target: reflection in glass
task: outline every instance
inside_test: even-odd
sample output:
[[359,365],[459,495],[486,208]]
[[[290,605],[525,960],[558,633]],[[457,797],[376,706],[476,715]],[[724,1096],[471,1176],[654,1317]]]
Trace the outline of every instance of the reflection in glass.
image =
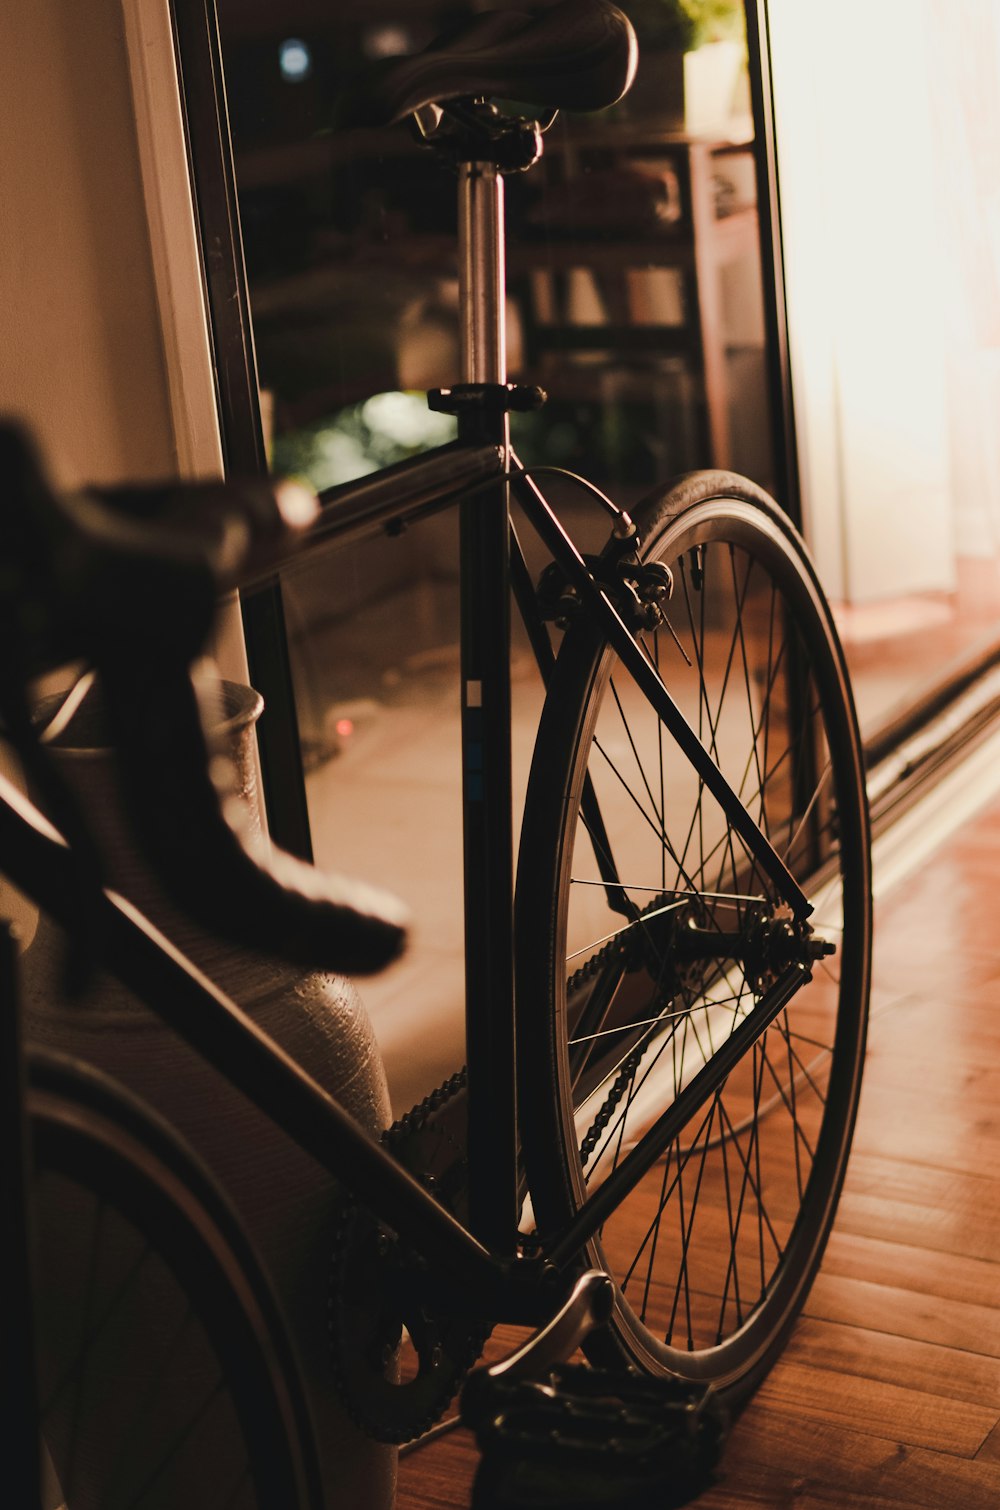
[[[541,413],[512,417],[515,443],[526,461],[576,467],[626,505],[678,472],[704,465],[732,466],[766,484],[771,477],[755,185],[742,7],[738,0],[635,2],[643,56],[633,95],[595,118],[557,118],[537,169],[507,179],[509,364],[512,379],[541,384],[553,395]],[[458,370],[454,181],[404,127],[338,134],[331,129],[331,100],[370,60],[413,51],[484,6],[435,0],[345,0],[328,7],[271,8],[220,0],[220,21],[259,376],[272,465],[327,487],[451,438],[452,422],[427,410],[420,392],[455,381]],[[314,568],[288,572],[284,584],[317,860],[395,886],[418,912],[418,951],[398,972],[365,987],[393,1071],[393,1034],[407,1038],[407,1064],[393,1078],[401,1108],[461,1060],[461,904],[459,876],[455,519],[440,516],[392,540],[366,543]],[[529,654],[514,637],[515,766],[523,780],[540,692]],[[419,1021],[430,1064],[413,1057],[412,1028]],[[580,509],[571,493],[558,506]]]

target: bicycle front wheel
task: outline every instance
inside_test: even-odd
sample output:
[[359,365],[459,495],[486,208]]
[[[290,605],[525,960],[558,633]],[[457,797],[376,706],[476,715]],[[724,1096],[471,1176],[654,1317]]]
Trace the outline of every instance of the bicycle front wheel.
[[72,1510],[286,1510],[320,1510],[322,1500],[306,1402],[279,1314],[240,1224],[199,1164],[167,1127],[113,1082],[57,1055],[33,1053],[29,1061],[28,1112],[33,1168],[31,1217],[34,1265],[36,1363],[40,1429],[45,1448],[48,1502]]
[[[643,559],[668,564],[675,580],[667,621],[638,640],[735,793],[812,902],[811,932],[800,925],[605,640],[582,611],[568,629],[548,692],[526,798],[517,889],[519,1099],[523,1148],[537,1230],[549,1248],[586,1198],[613,1175],[665,1114],[675,1110],[669,1139],[636,1186],[615,1203],[587,1256],[617,1282],[612,1331],[592,1344],[601,1361],[624,1357],[644,1370],[713,1385],[735,1405],[774,1361],[819,1264],[841,1189],[860,1090],[870,977],[871,893],[868,817],[858,731],[841,649],[814,571],[791,524],[760,489],[727,473],[690,476],[638,513]],[[773,1013],[790,973],[804,983]]]

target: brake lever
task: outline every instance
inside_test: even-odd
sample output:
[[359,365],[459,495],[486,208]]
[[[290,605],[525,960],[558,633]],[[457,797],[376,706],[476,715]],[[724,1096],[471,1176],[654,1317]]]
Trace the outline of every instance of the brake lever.
[[401,902],[379,889],[322,873],[282,851],[273,849],[266,865],[258,864],[238,832],[245,810],[234,793],[215,785],[228,763],[212,760],[202,725],[195,688],[186,669],[173,660],[148,661],[136,668],[125,654],[102,661],[101,676],[112,743],[117,753],[122,792],[138,841],[174,903],[207,930],[234,943],[306,966],[363,975],[382,969],[400,954],[406,943],[407,916]]
[[240,839],[234,803],[213,785],[210,756],[188,667],[200,656],[214,619],[218,595],[289,550],[319,509],[315,496],[299,484],[252,479],[237,483],[171,484],[85,492],[70,498],[51,491],[32,443],[17,427],[0,422],[0,477],[8,483],[0,500],[0,628],[12,649],[0,681],[0,701],[11,711],[18,738],[38,771],[56,818],[89,875],[94,848],[84,821],[48,773],[23,706],[29,676],[85,655],[98,667],[124,797],[136,838],[174,903],[212,934],[310,967],[362,974],[380,969],[400,953],[406,938],[403,906],[385,892],[323,875],[280,851],[259,865]]

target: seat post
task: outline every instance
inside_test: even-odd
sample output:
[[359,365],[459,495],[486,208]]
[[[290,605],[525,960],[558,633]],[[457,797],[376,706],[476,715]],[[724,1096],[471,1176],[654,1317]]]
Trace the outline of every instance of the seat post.
[[506,380],[504,217],[504,187],[502,174],[494,162],[476,161],[459,163],[459,276],[461,323],[460,340],[461,382],[503,384]]

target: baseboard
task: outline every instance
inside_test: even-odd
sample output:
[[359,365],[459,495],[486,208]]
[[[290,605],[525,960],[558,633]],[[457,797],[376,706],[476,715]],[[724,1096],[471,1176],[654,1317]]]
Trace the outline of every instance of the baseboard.
[[877,897],[882,896],[917,870],[952,833],[1000,793],[1000,724],[994,721],[975,743],[961,746],[945,767],[938,769],[900,809],[887,813],[877,829],[873,844],[874,889]]

